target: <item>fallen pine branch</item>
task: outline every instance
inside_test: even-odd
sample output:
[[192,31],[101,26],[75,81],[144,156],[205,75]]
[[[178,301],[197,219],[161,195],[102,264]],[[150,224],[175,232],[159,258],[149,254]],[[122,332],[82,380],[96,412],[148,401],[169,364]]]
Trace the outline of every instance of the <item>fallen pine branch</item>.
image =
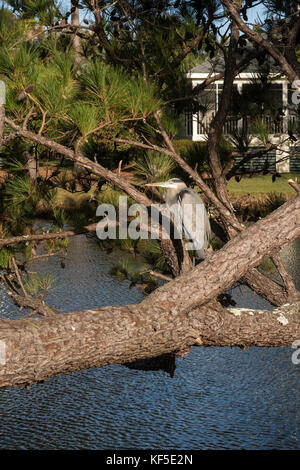
[[0,249],[6,246],[16,243],[27,243],[33,241],[39,242],[43,241],[59,239],[77,235],[84,234],[96,231],[97,223],[93,223],[84,227],[76,229],[72,229],[65,231],[50,233],[35,234],[18,236],[8,238],[4,239],[0,239]]

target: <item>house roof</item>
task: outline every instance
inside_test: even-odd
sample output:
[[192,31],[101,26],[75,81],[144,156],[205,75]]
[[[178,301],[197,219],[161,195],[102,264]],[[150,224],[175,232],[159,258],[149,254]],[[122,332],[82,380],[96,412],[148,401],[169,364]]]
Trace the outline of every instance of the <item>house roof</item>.
[[[257,60],[258,59],[253,59],[245,69],[243,69],[241,73],[257,73],[265,73],[267,72],[272,74],[281,73],[280,69],[275,64],[274,59],[270,56],[266,56],[264,63],[260,65]],[[190,72],[192,74],[209,74],[214,67],[214,73],[218,73],[223,72],[225,68],[225,64],[224,57],[220,56],[211,60],[206,60],[201,64],[191,69]],[[243,48],[243,53],[239,55],[237,61],[238,63],[246,57],[250,53],[255,51],[254,47],[247,46]]]

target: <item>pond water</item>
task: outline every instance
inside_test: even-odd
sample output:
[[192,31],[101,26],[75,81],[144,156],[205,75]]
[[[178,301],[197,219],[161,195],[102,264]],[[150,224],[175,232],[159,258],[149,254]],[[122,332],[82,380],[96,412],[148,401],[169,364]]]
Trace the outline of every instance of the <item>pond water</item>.
[[[289,347],[283,348],[254,348],[244,351],[237,348],[201,348],[193,347],[190,354],[176,359],[176,370],[173,378],[163,371],[142,371],[119,365],[81,371],[62,377],[55,377],[44,383],[33,386],[29,389],[22,388],[0,389],[0,449],[176,449],[180,450],[213,449],[300,449],[299,413],[300,407],[300,365],[294,365],[291,360],[293,350]],[[33,262],[30,267],[30,271],[53,272],[56,278],[55,287],[46,300],[49,304],[66,312],[98,307],[106,305],[137,303],[145,297],[138,288],[129,289],[129,281],[116,278],[109,274],[112,264],[123,254],[115,252],[108,254],[101,250],[94,239],[84,236],[70,238],[65,268],[61,269],[60,260],[54,257]],[[281,252],[300,289],[300,238]],[[238,307],[271,308],[268,304],[245,288],[238,287],[232,291]],[[2,286],[0,293],[0,318],[18,318],[23,316],[13,304]]]

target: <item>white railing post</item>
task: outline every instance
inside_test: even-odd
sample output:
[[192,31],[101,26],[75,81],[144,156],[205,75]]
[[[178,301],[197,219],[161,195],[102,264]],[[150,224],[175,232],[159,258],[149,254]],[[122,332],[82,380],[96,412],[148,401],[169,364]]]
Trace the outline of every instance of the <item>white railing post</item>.
[[285,113],[285,115],[283,118],[283,131],[285,134],[288,130],[289,108],[288,110],[288,82],[286,81],[284,81],[282,85],[282,106]]
[[192,140],[195,140],[197,138],[198,132],[198,115],[197,113],[192,115]]

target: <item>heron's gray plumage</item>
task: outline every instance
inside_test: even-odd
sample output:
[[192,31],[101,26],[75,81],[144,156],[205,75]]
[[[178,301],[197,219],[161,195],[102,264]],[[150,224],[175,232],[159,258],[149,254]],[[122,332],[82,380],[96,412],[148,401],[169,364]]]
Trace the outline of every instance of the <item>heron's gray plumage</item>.
[[[205,250],[207,249],[211,235],[211,229],[208,215],[205,208],[204,204],[201,198],[195,191],[190,188],[186,188],[181,191],[178,195],[178,201],[181,213],[180,216],[183,222],[184,234],[186,238],[193,241],[195,251],[196,251],[199,258],[204,259],[205,257]],[[204,226],[202,229],[203,231],[203,238],[198,236],[199,232],[197,225],[197,215],[193,209],[197,204],[201,205],[202,209],[204,212],[203,220]],[[192,217],[184,217],[185,206],[190,206],[192,209]]]
[[208,215],[201,197],[193,190],[187,187],[185,183],[179,179],[174,178],[165,182],[149,184],[149,186],[159,186],[167,188],[166,197],[166,203],[174,216],[174,222],[176,226],[182,226],[185,238],[192,241],[194,250],[196,251],[199,258],[204,259],[205,257],[205,250],[207,249],[211,235],[211,229]]

